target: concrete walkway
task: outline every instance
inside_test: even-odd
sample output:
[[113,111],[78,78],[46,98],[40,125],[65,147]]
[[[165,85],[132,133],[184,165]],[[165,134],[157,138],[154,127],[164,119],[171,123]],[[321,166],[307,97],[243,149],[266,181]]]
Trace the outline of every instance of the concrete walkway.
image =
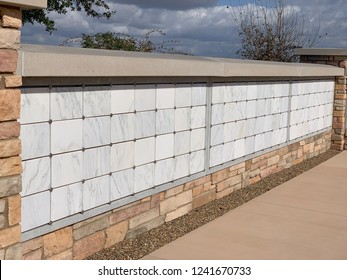
[[347,260],[347,150],[316,167],[222,216],[148,255],[143,259],[167,259],[171,260],[184,259],[198,259],[202,260],[215,259],[310,259],[340,259]]

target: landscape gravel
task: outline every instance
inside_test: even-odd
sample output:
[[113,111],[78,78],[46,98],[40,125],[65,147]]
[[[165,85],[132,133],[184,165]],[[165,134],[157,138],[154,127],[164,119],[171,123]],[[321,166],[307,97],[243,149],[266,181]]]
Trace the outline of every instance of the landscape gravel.
[[203,225],[219,217],[237,207],[272,189],[329,159],[338,154],[340,152],[333,150],[329,150],[326,152],[275,174],[273,174],[254,184],[236,191],[227,196],[209,203],[193,210],[187,214],[167,223],[165,223],[156,228],[141,234],[134,238],[125,240],[110,247],[94,254],[86,259],[93,260],[133,260],[140,259],[145,256],[165,245]]

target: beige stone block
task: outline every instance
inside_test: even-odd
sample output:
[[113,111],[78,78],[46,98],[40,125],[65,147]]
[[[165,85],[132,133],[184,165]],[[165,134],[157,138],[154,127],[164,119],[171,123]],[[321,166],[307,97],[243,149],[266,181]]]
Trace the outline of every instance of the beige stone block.
[[274,165],[279,162],[280,158],[280,157],[281,156],[277,155],[275,156],[274,156],[268,159],[267,164],[267,166],[271,166]]
[[19,139],[13,138],[15,139],[1,140],[0,141],[0,158],[2,158],[14,156],[21,154],[21,143],[20,139]]
[[[15,50],[19,49],[20,45],[20,31],[19,31],[15,29],[6,28],[2,28],[1,30],[0,28],[0,49],[15,49]],[[10,72],[14,72],[15,70],[14,71],[10,71]]]
[[261,168],[258,168],[249,172],[249,177],[251,178],[255,177],[259,175],[261,170],[259,169]]
[[0,157],[0,177],[4,177],[9,176],[21,174],[22,170],[22,162],[20,157],[18,156],[14,157],[7,158],[1,159]]
[[251,185],[256,183],[261,180],[261,178],[259,175],[255,177],[249,179],[249,184]]
[[21,19],[16,18],[5,15],[5,16],[2,17],[2,26],[8,28],[13,28],[20,29],[22,27],[22,23]]
[[162,201],[163,200],[165,195],[163,191],[162,193],[160,193],[156,194],[151,197],[151,201],[150,208],[158,207],[160,203],[160,201]]
[[179,186],[178,186],[174,188],[170,189],[165,192],[165,198],[170,198],[168,197],[174,196],[178,194],[183,192],[184,187],[185,186],[181,185]]
[[243,163],[240,163],[236,165],[231,166],[229,170],[232,171],[234,171],[240,169],[245,168],[246,163],[245,162],[241,162]]
[[[17,51],[13,50],[0,49],[0,73],[12,73],[16,71],[17,67],[18,56]],[[1,37],[1,29],[0,31],[0,39]],[[1,43],[1,38],[0,40],[0,45]]]
[[111,246],[124,240],[128,230],[128,221],[124,221],[112,226],[106,229],[106,241],[105,246],[106,248]]
[[5,260],[22,260],[22,254],[21,245],[20,243],[13,246],[11,246],[5,250]]
[[20,225],[16,225],[18,226],[11,227],[1,230],[0,231],[0,249],[3,248],[7,247],[16,243],[20,242],[21,238],[21,230]]
[[4,215],[0,215],[0,229],[4,229],[7,225],[5,216]]
[[157,208],[153,208],[148,211],[144,213],[138,215],[134,217],[129,220],[129,229],[132,229],[151,220],[152,220],[159,216],[159,209]]
[[8,89],[4,90],[0,90],[0,120],[2,121],[15,120],[20,118],[20,90],[16,89]]
[[19,224],[21,220],[21,194],[20,196],[19,194],[14,196],[8,197],[8,220],[9,226],[12,226],[16,224]]
[[192,196],[192,192],[193,191],[190,190],[186,191],[182,193],[177,195],[176,198],[176,202],[178,207],[182,205],[184,205],[191,202],[193,198]]
[[72,260],[73,258],[73,254],[72,249],[70,249],[65,251],[48,258],[46,259],[49,260]]
[[44,258],[50,257],[71,248],[73,246],[72,227],[67,227],[62,229],[61,229],[43,236],[44,254]]
[[8,122],[0,122],[0,140],[8,139],[12,138],[19,137],[20,130],[20,126],[19,122],[15,121],[12,121]]
[[104,229],[108,227],[109,227],[109,220],[108,216],[105,216],[101,218],[83,226],[76,229],[74,229],[73,234],[74,240],[78,240],[92,234],[96,232]]
[[145,212],[149,210],[150,208],[150,203],[147,202],[147,203],[135,205],[125,209],[117,211],[113,213],[109,216],[109,221],[111,225],[114,224],[121,222],[121,221],[129,219],[135,216]]
[[170,197],[170,198],[163,200],[160,204],[160,214],[162,215],[172,211],[176,209],[177,209],[176,197]]
[[1,6],[0,9],[0,16],[6,16],[4,15],[11,17],[19,19],[21,19],[22,15],[21,10],[18,8],[13,7],[9,8],[10,7]]
[[16,176],[2,177],[0,177],[0,198],[6,197],[17,194],[21,191],[21,176],[17,175]]
[[0,202],[0,213],[3,213],[5,211],[6,203],[6,199],[1,199]]
[[128,232],[125,238],[128,239],[135,237],[140,234],[146,232],[159,226],[164,223],[164,216],[158,216],[158,217],[143,224],[142,224],[139,226],[128,231]]
[[194,183],[195,186],[200,186],[198,185],[204,184],[211,181],[211,175],[206,175],[208,176],[205,176],[195,180]]
[[192,196],[194,197],[199,195],[204,192],[204,185],[200,185],[198,186],[193,188],[192,191]]
[[201,206],[206,204],[216,199],[216,193],[215,189],[208,191],[196,197],[194,197],[192,205],[194,209]]
[[23,255],[28,254],[28,253],[43,247],[43,237],[40,237],[26,241],[22,243],[22,251]]
[[42,260],[43,258],[43,251],[42,249],[38,249],[36,250],[28,252],[30,253],[23,254],[23,260]]
[[75,242],[74,246],[73,247],[73,258],[79,260],[84,259],[89,256],[103,249],[105,244],[106,237],[104,231],[100,231],[92,235],[86,237]]
[[0,260],[4,260],[5,258],[5,249],[1,249],[3,250],[0,250]]
[[224,180],[228,178],[229,176],[229,171],[230,173],[229,169],[225,169],[220,171],[219,171],[212,174],[212,184],[215,184]]
[[187,204],[171,212],[166,214],[165,221],[166,222],[168,222],[182,216],[186,214],[191,210],[192,210],[192,204]]
[[232,193],[233,191],[233,187],[230,187],[228,188],[216,193],[216,199],[219,199],[228,195]]
[[22,77],[18,75],[7,75],[9,76],[4,76],[4,86],[7,88],[16,88],[22,86]]

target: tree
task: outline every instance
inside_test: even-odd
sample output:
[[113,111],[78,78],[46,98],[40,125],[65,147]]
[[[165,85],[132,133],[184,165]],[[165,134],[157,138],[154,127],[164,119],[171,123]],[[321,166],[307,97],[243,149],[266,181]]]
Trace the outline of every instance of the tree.
[[47,7],[46,9],[42,9],[26,10],[23,11],[23,24],[29,23],[33,24],[36,22],[45,26],[47,32],[52,32],[56,30],[55,23],[49,16],[50,12],[55,12],[59,14],[65,14],[69,11],[84,11],[89,16],[97,18],[105,17],[106,18],[110,18],[110,16],[116,12],[110,10],[110,8],[107,3],[103,0],[48,0]]
[[290,62],[297,61],[297,57],[294,53],[294,49],[306,47],[314,47],[323,36],[319,36],[319,26],[314,30],[308,25],[302,11],[291,5],[287,5],[286,0],[254,0],[250,4],[243,4],[239,1],[235,6],[228,6],[232,13],[232,15],[239,27],[238,33],[241,38],[241,42],[242,48],[236,51],[242,58],[260,60]]
[[71,45],[78,45],[84,48],[106,49],[111,50],[135,51],[140,52],[155,52],[164,53],[179,54],[190,55],[189,53],[176,49],[172,47],[168,47],[169,44],[177,43],[178,41],[173,40],[161,41],[156,43],[150,38],[155,32],[161,36],[167,36],[161,29],[153,29],[148,32],[142,37],[137,38],[133,36],[125,34],[109,32],[102,33],[98,33],[91,35],[82,34],[82,36],[78,38],[73,38],[65,40],[62,45],[68,46]]

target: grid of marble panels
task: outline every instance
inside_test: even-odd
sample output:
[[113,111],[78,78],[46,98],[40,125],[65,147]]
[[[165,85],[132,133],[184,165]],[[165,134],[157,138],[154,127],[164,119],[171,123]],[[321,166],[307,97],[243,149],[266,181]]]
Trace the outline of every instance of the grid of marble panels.
[[326,128],[331,127],[332,121],[332,116],[334,92],[334,81],[299,81],[297,82],[293,82],[292,89],[291,107],[290,128],[290,141]]
[[23,162],[22,218],[22,231],[26,231],[99,206],[124,197],[203,171],[205,166],[206,96],[206,84],[153,84],[149,85],[133,85],[106,87],[32,88],[22,90],[21,125],[22,155]]
[[286,142],[287,135],[289,96],[290,87],[288,82],[279,82],[277,83],[214,83],[212,89],[211,137],[210,150],[210,168],[227,162]]

